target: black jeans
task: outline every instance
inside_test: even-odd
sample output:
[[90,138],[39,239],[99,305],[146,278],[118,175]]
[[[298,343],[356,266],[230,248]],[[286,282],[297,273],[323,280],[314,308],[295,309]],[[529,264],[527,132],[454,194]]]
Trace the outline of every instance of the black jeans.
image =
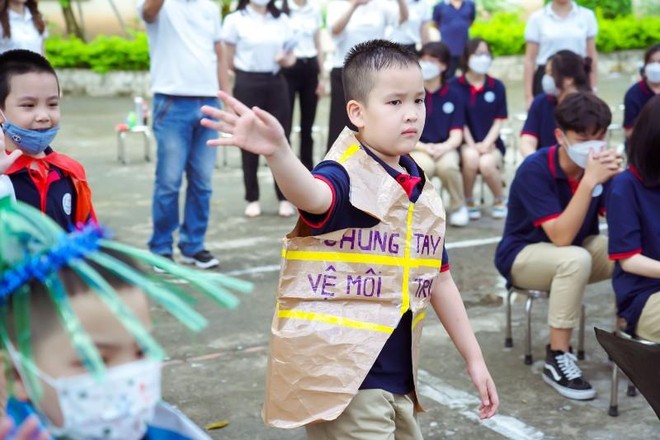
[[[235,75],[234,97],[249,107],[257,106],[273,115],[285,129],[291,125],[291,109],[289,103],[289,96],[287,83],[283,75],[279,74],[247,72],[236,70]],[[259,187],[257,173],[259,162],[259,156],[255,154],[241,150],[245,192],[245,200],[251,202],[259,200]],[[275,182],[275,188],[278,200],[286,200]]]
[[[298,58],[294,66],[283,70],[283,72],[288,84],[290,111],[292,116],[297,94],[299,97],[300,119],[300,160],[307,168],[311,170],[314,164],[313,157],[313,143],[312,128],[314,123],[318,101],[318,97],[316,91],[319,82],[318,77],[320,70],[317,57],[312,57],[308,58]],[[289,126],[285,128],[286,132],[290,135],[292,128],[292,118],[291,116]]]
[[328,131],[327,146],[328,151],[346,125],[353,130],[357,131],[356,127],[349,120],[346,110],[346,101],[343,88],[342,68],[333,68],[330,75],[331,85],[331,98]]

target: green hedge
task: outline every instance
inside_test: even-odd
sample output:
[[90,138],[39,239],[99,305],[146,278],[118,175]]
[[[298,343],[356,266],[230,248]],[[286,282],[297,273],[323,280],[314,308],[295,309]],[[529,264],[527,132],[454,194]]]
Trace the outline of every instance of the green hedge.
[[88,68],[99,73],[104,73],[109,71],[122,70],[136,71],[149,69],[149,57],[146,33],[136,31],[132,37],[128,39],[116,36],[99,36],[89,43],[85,43],[78,39],[72,38],[53,37],[46,40],[46,56],[55,68]]
[[[136,32],[128,39],[116,36],[99,36],[87,44],[75,38],[50,37],[46,42],[46,55],[55,68],[88,68],[100,73],[117,70],[148,70],[149,64],[148,42],[145,32]],[[660,16],[644,16],[640,18],[630,15],[612,19],[603,18],[598,12],[599,32],[596,42],[599,52],[607,53],[621,50],[644,49],[660,41]],[[525,49],[524,34],[525,23],[516,12],[497,12],[487,21],[476,21],[470,32],[473,37],[480,37],[489,42],[495,56],[523,54]]]
[[[595,42],[599,52],[606,53],[622,50],[637,49],[644,49],[660,41],[660,16],[645,16],[640,18],[630,15],[609,19],[603,18],[601,14],[597,12],[597,17],[599,25],[599,32]],[[507,12],[497,12],[489,20],[475,22],[470,31],[471,37],[480,37],[489,42],[492,51],[496,56],[503,55],[516,55],[523,54],[525,50],[524,33],[525,23],[517,13]]]

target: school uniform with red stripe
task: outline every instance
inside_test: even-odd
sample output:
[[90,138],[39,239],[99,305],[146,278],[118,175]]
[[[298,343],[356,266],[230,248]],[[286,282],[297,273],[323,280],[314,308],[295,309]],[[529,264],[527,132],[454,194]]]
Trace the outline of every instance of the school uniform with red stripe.
[[17,199],[38,209],[50,217],[66,231],[74,230],[77,225],[96,219],[91,200],[91,191],[88,184],[83,166],[72,158],[54,151],[49,147],[44,151],[46,155],[42,158],[36,158],[23,155],[7,170],[6,174],[10,179]]
[[640,254],[660,262],[660,224],[658,220],[660,212],[660,186],[651,186],[645,183],[635,167],[631,167],[613,178],[606,203],[608,214],[608,230],[609,238],[608,247],[609,259],[615,261],[612,282],[616,297],[618,316],[625,318],[628,326],[627,331],[633,333],[645,304],[651,295],[660,291],[660,280],[630,273],[623,270],[620,263],[621,260]]
[[[510,282],[511,269],[518,254],[526,245],[543,242],[552,242],[542,227],[543,223],[559,217],[567,207],[579,185],[579,180],[572,179],[565,175],[559,164],[559,146],[555,145],[548,148],[538,150],[526,158],[517,170],[510,189],[507,215],[504,232],[495,254],[495,264],[499,272]],[[609,182],[606,182],[602,196],[592,198],[584,220],[572,243],[580,247],[586,237],[599,233],[599,214],[604,213],[604,195],[607,194]]]

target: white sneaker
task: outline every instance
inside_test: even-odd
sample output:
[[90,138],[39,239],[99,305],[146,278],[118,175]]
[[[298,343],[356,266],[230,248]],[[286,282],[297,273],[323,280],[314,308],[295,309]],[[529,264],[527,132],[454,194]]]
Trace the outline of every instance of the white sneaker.
[[279,209],[278,213],[280,217],[290,217],[294,215],[295,214],[295,210],[293,206],[287,201],[284,200],[279,202]]
[[249,202],[246,207],[244,213],[246,217],[251,218],[257,217],[261,215],[261,210],[260,205],[258,201],[253,201],[255,202]]
[[449,217],[449,223],[451,226],[460,227],[468,225],[470,220],[468,211],[467,207],[464,205],[458,209],[451,213]]
[[502,219],[506,217],[508,213],[507,203],[505,199],[504,201],[497,202],[493,204],[492,208],[491,213],[492,218],[497,219]]
[[477,220],[481,218],[481,208],[477,206],[473,203],[472,204],[468,203],[467,209],[468,211],[468,215],[470,220]]

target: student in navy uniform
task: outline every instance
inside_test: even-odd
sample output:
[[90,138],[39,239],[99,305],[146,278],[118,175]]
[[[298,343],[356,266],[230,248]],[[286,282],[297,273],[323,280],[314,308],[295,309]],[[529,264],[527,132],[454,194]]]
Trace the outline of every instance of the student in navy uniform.
[[474,203],[473,190],[477,174],[480,173],[493,194],[492,217],[497,219],[506,217],[506,205],[503,187],[502,167],[505,147],[500,135],[502,124],[508,115],[507,110],[506,91],[503,83],[487,74],[492,64],[492,55],[486,42],[478,37],[467,42],[461,63],[461,67],[465,74],[455,79],[452,84],[461,93],[465,105],[466,117],[464,133],[464,144],[461,149],[462,168],[465,198],[470,218],[474,220],[481,218],[481,208]]
[[623,124],[626,138],[630,137],[635,121],[645,104],[652,98],[660,93],[660,43],[649,47],[644,55],[644,66],[642,72],[642,79],[627,90],[624,99],[624,119]]
[[72,158],[54,151],[50,145],[59,131],[60,123],[60,88],[56,73],[50,64],[43,56],[29,50],[17,49],[0,54],[0,119],[4,136],[4,144],[7,151],[21,150],[23,154],[10,165],[5,172],[11,182],[16,199],[27,203],[40,210],[56,221],[62,228],[68,231],[89,220],[96,220],[91,199],[91,193],[83,166]]
[[[294,50],[296,61],[294,65],[283,70],[289,88],[290,110],[292,116],[297,94],[299,98],[299,106],[300,130],[299,134],[300,146],[299,155],[300,159],[310,171],[314,166],[313,153],[314,142],[312,132],[319,98],[325,91],[324,66],[324,59],[320,33],[323,20],[319,6],[314,0],[293,0],[289,5],[290,10],[289,15],[291,26],[295,33],[296,43]],[[290,126],[285,129],[290,135],[293,117],[290,117]]]
[[468,212],[466,207],[460,163],[459,148],[462,142],[465,111],[462,96],[446,82],[447,70],[450,60],[449,48],[442,42],[425,43],[420,52],[420,61],[426,94],[425,100],[426,108],[426,120],[420,140],[411,155],[423,170],[428,178],[436,176],[440,178],[443,188],[447,189],[450,195],[449,224],[455,226],[466,226],[469,222]]
[[545,73],[542,79],[543,92],[535,97],[529,109],[525,122],[521,131],[520,152],[524,158],[540,148],[548,147],[555,144],[555,137],[554,132],[556,125],[553,113],[557,105],[568,95],[580,91],[591,91],[589,75],[591,68],[590,59],[584,59],[577,54],[568,50],[562,50],[550,57],[545,65]]
[[549,291],[548,323],[550,328],[550,342],[546,349],[546,359],[542,379],[564,396],[572,399],[585,400],[595,398],[596,392],[584,378],[569,347],[572,330],[578,324],[583,296],[586,284],[607,279],[611,276],[613,264],[607,258],[607,238],[599,234],[599,213],[603,212],[606,189],[603,185],[620,171],[621,158],[612,150],[603,149],[607,128],[611,121],[611,113],[607,104],[590,92],[578,92],[567,97],[555,110],[557,145],[537,151],[525,159],[518,169],[512,182],[509,197],[509,210],[502,239],[496,249],[495,264],[498,270],[506,279],[508,284],[519,288]]
[[468,39],[468,32],[476,17],[476,7],[474,2],[469,0],[440,0],[435,6],[433,10],[433,21],[440,32],[441,37],[441,41],[449,47],[451,54],[451,60],[447,74],[448,79],[453,78],[458,67]]
[[617,315],[626,321],[626,331],[648,340],[660,342],[660,224],[658,220],[660,213],[660,155],[657,150],[660,144],[660,96],[654,96],[645,106],[636,122],[629,143],[628,169],[613,179],[607,201],[609,242],[609,257],[616,262],[612,280],[617,302]]
[[[235,11],[226,17],[223,24],[222,35],[229,68],[235,72],[234,95],[249,106],[258,106],[274,115],[283,127],[291,127],[291,109],[288,85],[281,68],[293,66],[296,61],[292,43],[294,36],[288,17],[288,2],[284,0],[280,10],[275,4],[275,0],[240,0]],[[261,212],[259,184],[257,174],[259,162],[259,156],[242,150],[242,163],[246,201],[245,216],[250,218],[260,216]],[[275,185],[276,194],[279,201],[278,214],[283,217],[293,216],[295,212],[293,208],[286,200],[276,183]]]

